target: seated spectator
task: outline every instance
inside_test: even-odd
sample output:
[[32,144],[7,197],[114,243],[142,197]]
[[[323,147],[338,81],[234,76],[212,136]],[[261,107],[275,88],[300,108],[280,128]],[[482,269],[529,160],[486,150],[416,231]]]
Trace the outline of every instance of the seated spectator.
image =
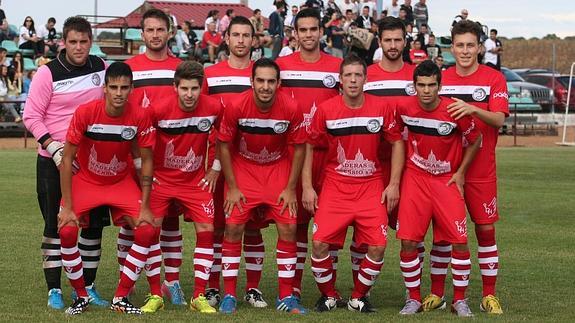
[[426,52],[422,49],[421,42],[417,39],[413,41],[413,47],[410,51],[410,58],[412,63],[416,65],[428,59]]
[[[0,66],[0,67],[0,100],[13,100],[17,98],[16,94],[17,92],[19,97],[18,89],[18,79],[11,80],[8,76],[8,67],[4,65]],[[18,112],[14,103],[2,103],[3,110],[10,113],[14,119],[14,122],[21,122],[22,120],[20,115]]]
[[4,65],[7,66],[9,65],[9,63],[7,59],[7,50],[5,48],[1,47],[0,48],[0,66]]
[[54,17],[50,17],[45,25],[42,25],[37,28],[37,36],[44,41],[44,53],[51,51],[56,54],[58,50],[58,46],[57,33],[54,27],[56,23],[56,19]]
[[222,41],[222,37],[220,33],[216,31],[216,22],[213,21],[208,24],[208,31],[204,32],[201,46],[203,51],[207,52],[209,57],[209,61],[214,64],[217,52],[216,51]]
[[26,93],[26,95],[29,91],[29,88],[33,78],[36,73],[36,70],[29,70],[27,73],[26,77],[23,82],[22,93]]
[[[5,40],[16,41],[18,36],[17,33],[12,30],[8,27],[4,29],[0,29],[0,43]],[[8,23],[5,24],[8,26]]]
[[21,26],[19,34],[19,41],[18,45],[20,49],[30,49],[34,50],[35,57],[41,55],[44,51],[44,42],[41,38],[37,36],[35,27],[33,19],[28,15],[25,19],[24,24]]
[[21,78],[24,74],[24,68],[23,57],[21,52],[17,51],[18,52],[15,52],[9,65],[8,66],[8,71],[9,77],[13,79],[16,78]]
[[177,45],[180,49],[180,54],[186,54],[190,56],[201,56],[201,50],[198,45],[198,41],[197,36],[192,27],[192,23],[189,21],[184,21],[181,32],[177,32],[176,41]]
[[214,9],[215,10],[210,10],[208,13],[208,15],[205,21],[205,31],[208,31],[208,27],[210,23],[214,22],[216,25],[216,32],[219,25],[219,11]]
[[221,33],[224,34],[227,29],[230,23],[232,18],[235,17],[235,14],[233,9],[228,9],[227,8],[226,13],[222,19],[220,19],[219,25],[217,30]]
[[428,25],[424,23],[423,25],[422,23],[418,30],[418,35],[417,33],[416,40],[417,38],[422,46],[422,47],[428,44],[429,42],[429,35],[430,37],[429,29]]
[[289,38],[288,43],[287,45],[283,47],[278,56],[281,57],[289,55],[296,51],[297,43],[296,37],[292,36],[290,37]]
[[441,54],[441,50],[440,46],[436,44],[436,38],[434,34],[430,34],[429,36],[429,40],[428,44],[423,47],[424,50],[427,54],[430,60],[434,60],[434,58]]
[[405,46],[402,54],[402,58],[404,62],[412,63],[410,57],[410,52],[412,44],[414,39],[412,33],[413,35],[413,24],[409,23],[406,26],[406,35]]
[[250,57],[252,61],[256,61],[261,58],[265,56],[264,55],[263,49],[260,44],[260,39],[259,37],[255,37],[252,43],[252,45]]
[[467,20],[468,16],[468,10],[466,9],[462,9],[459,15],[455,16],[451,26],[452,27],[457,23],[463,20]]
[[433,61],[442,71],[446,69],[446,67],[444,65],[444,60],[442,55],[437,55],[433,60]]

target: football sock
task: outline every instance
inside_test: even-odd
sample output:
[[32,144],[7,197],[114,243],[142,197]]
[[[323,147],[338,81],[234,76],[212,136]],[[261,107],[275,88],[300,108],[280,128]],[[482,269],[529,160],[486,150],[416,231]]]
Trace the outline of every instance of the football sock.
[[60,228],[61,250],[62,264],[65,269],[65,273],[74,289],[79,297],[87,297],[88,295],[85,286],[83,274],[83,267],[80,253],[77,244],[78,234],[79,228],[76,226],[67,225]]
[[476,232],[478,243],[478,261],[482,278],[483,286],[483,297],[490,295],[495,295],[495,289],[498,271],[498,265],[499,261],[498,256],[498,251],[495,236],[495,229],[490,230],[476,230]]
[[452,250],[451,267],[453,281],[454,291],[453,302],[460,300],[465,299],[465,293],[468,285],[471,268],[470,254],[468,250],[464,252]]
[[161,288],[161,271],[162,255],[160,246],[159,242],[160,228],[154,228],[154,234],[149,250],[147,260],[145,266],[146,274],[150,289],[150,294],[160,296],[162,295]]
[[130,249],[134,241],[134,233],[132,229],[129,225],[123,225],[120,229],[118,236],[117,243],[117,257],[119,268],[120,273],[122,272],[124,263]]
[[240,262],[241,254],[241,240],[233,242],[228,241],[224,238],[223,242],[222,251],[222,273],[224,284],[224,291],[225,295],[229,295],[236,296],[236,291],[238,274]]
[[45,225],[41,248],[43,260],[43,268],[45,279],[47,284],[48,290],[56,288],[57,289],[61,289],[61,271],[62,263],[61,256],[60,239],[56,229],[52,230],[48,229]]
[[211,288],[220,289],[220,276],[222,268],[221,266],[222,260],[222,250],[223,236],[224,236],[223,232],[214,233],[213,241],[214,241],[213,247],[214,251],[213,260],[213,264],[211,270],[209,281],[209,285]]
[[164,265],[165,280],[168,282],[172,282],[179,281],[179,269],[182,263],[182,244],[183,246],[182,234],[179,228],[179,217],[175,216],[169,216],[164,218],[160,235],[160,243]]
[[296,243],[278,239],[276,248],[276,256],[278,272],[278,279],[279,285],[278,294],[280,300],[288,296],[291,296],[293,291],[293,283],[295,275],[297,259],[297,250]]
[[97,270],[99,265],[101,254],[101,240],[103,227],[97,228],[86,228],[81,230],[78,242],[78,247],[82,259],[83,265],[84,278],[86,286],[92,285],[96,278]]
[[311,260],[312,265],[311,269],[318,288],[323,296],[332,297],[336,297],[337,295],[335,288],[335,281],[333,278],[333,270],[332,259],[330,255],[329,255],[322,259],[315,259],[312,255]]
[[133,286],[139,277],[147,261],[151,243],[154,241],[155,229],[152,225],[143,225],[134,229],[134,242],[128,253],[128,255],[125,260],[122,272],[120,277],[120,281],[114,296],[117,297],[126,297]]
[[205,289],[210,277],[210,272],[213,262],[213,255],[214,251],[213,246],[213,231],[196,232],[196,246],[194,252],[193,264],[194,266],[194,293],[193,298],[197,298],[201,294],[205,294]]
[[431,293],[436,295],[440,297],[444,297],[445,282],[448,269],[451,260],[452,246],[447,242],[437,242],[433,244],[432,249],[430,253],[430,266],[431,288]]
[[265,254],[265,247],[261,233],[254,236],[244,234],[243,246],[246,272],[246,290],[259,287],[259,283],[261,279],[263,266],[263,262]]
[[372,286],[374,285],[379,275],[384,263],[383,259],[378,262],[374,262],[367,254],[363,260],[362,260],[358,274],[358,278],[354,286],[351,296],[351,298],[360,298],[367,295]]
[[400,254],[400,266],[404,280],[405,286],[409,293],[409,298],[421,302],[421,294],[420,290],[421,280],[421,267],[419,263],[418,250],[411,251],[413,252],[401,251]]

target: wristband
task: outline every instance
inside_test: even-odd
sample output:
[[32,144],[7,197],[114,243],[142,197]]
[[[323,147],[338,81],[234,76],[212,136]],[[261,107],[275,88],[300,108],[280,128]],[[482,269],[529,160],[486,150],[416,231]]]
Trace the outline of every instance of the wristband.
[[140,158],[134,158],[133,161],[133,163],[136,169],[139,170],[142,168],[142,159]]
[[212,165],[211,169],[215,171],[219,171],[218,172],[222,169],[220,161],[217,159],[215,159]]

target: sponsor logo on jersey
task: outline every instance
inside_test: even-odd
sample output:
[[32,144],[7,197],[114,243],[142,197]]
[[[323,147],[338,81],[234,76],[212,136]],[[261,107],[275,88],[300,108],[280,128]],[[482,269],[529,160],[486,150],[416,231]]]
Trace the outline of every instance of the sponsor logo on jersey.
[[484,89],[480,88],[478,88],[474,90],[472,94],[472,98],[476,101],[481,101],[486,98],[486,93]]
[[70,85],[74,83],[75,82],[71,80],[67,80],[65,81],[61,81],[56,83],[53,89],[55,91],[57,91],[62,88],[66,86]]
[[323,79],[322,81],[325,87],[326,86],[327,88],[331,88],[335,87],[337,82],[334,76],[330,75],[326,75]]
[[508,100],[509,99],[508,97],[508,93],[506,92],[497,92],[493,94],[493,99],[500,98],[504,98]]
[[144,136],[151,133],[155,131],[156,129],[156,128],[152,126],[148,128],[142,131],[141,131],[140,135],[143,136]]
[[122,128],[121,135],[122,139],[127,140],[131,140],[135,137],[136,133],[136,131],[132,128],[124,128],[123,130]]
[[380,131],[381,129],[381,123],[376,119],[372,119],[367,122],[367,127],[368,131],[372,133],[376,133]]

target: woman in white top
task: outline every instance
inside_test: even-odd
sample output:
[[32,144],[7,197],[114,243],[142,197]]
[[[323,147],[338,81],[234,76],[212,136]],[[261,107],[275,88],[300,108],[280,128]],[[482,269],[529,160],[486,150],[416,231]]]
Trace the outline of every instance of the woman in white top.
[[33,19],[29,16],[27,16],[23,24],[20,28],[19,37],[19,42],[18,44],[20,49],[33,49],[34,51],[35,57],[42,55],[44,50],[44,43],[42,39],[36,35],[36,32]]

